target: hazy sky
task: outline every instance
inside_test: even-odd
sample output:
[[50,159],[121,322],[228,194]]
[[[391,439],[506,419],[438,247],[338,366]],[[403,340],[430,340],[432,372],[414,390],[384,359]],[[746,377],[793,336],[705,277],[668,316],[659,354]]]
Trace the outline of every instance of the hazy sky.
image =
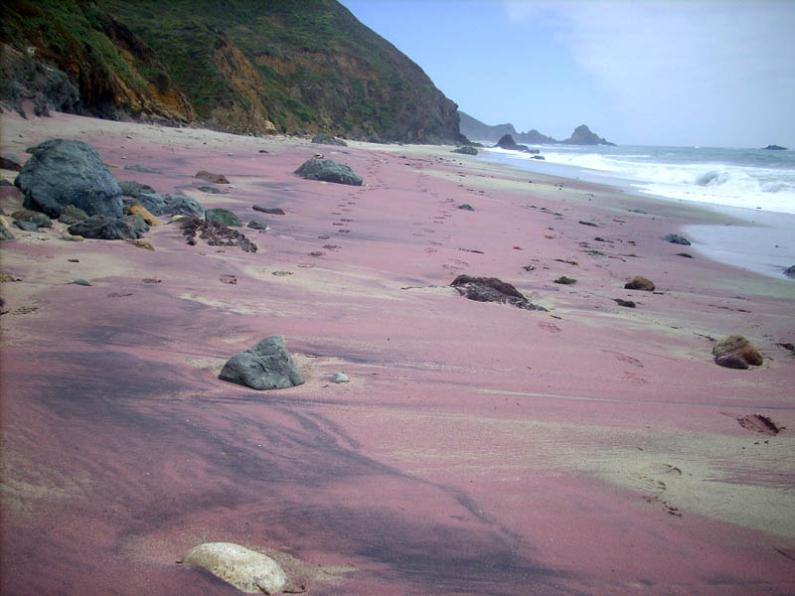
[[575,126],[585,122],[597,133],[620,144],[642,144],[758,147],[773,143],[795,147],[795,0],[598,1],[496,0],[341,0],[359,19],[399,48],[422,67],[440,89],[464,111],[489,124],[512,122],[521,132],[533,128],[557,138],[566,138]]

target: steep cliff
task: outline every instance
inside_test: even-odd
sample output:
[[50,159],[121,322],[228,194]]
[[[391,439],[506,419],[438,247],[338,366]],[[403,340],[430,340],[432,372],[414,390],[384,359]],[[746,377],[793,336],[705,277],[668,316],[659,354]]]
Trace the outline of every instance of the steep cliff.
[[0,28],[0,40],[22,51],[29,46],[35,47],[37,57],[67,73],[80,89],[80,109],[99,115],[122,113],[158,116],[174,120],[197,121],[209,127],[245,133],[322,131],[354,138],[382,141],[428,142],[459,141],[457,106],[440,92],[418,65],[361,23],[335,0],[210,0],[8,0]]
[[187,121],[195,118],[190,103],[174,84],[166,69],[151,49],[122,23],[92,2],[73,0],[6,0],[0,22],[0,40],[4,45],[3,54],[17,56],[15,49],[40,66],[50,65],[67,74],[79,92],[79,101],[68,107],[72,110],[110,117],[127,114],[171,121]]

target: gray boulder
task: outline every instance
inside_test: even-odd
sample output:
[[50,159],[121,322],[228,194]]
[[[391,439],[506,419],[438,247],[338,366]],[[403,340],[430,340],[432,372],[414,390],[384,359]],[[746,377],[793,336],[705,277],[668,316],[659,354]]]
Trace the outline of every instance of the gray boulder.
[[112,240],[132,240],[140,238],[149,228],[140,216],[128,216],[121,218],[114,218],[103,215],[94,215],[83,221],[69,226],[68,230],[70,234],[81,236],[85,238]]
[[[17,226],[20,222],[24,222],[36,227],[32,231],[34,231],[41,227],[52,227],[52,220],[45,214],[40,212],[27,209],[21,209],[12,213],[12,217],[16,220]],[[19,226],[22,229],[31,231],[30,228]]]
[[230,382],[250,387],[258,390],[287,388],[303,384],[305,379],[295,365],[290,354],[286,349],[283,338],[279,336],[271,336],[260,341],[257,345],[234,356],[227,362],[220,373],[219,378]]
[[331,160],[314,158],[302,164],[294,173],[302,178],[310,180],[316,180],[357,186],[361,186],[363,181],[361,177],[354,173],[349,166],[337,163]]
[[83,221],[88,218],[88,215],[81,209],[72,205],[68,205],[62,208],[59,218],[60,222],[66,225],[71,225]]
[[133,181],[125,181],[120,183],[124,195],[132,198],[123,200],[127,206],[137,203],[141,205],[154,215],[159,216],[183,215],[192,216],[201,216],[204,211],[200,204],[195,200],[183,194],[168,195],[161,195],[148,185]]
[[66,205],[75,205],[90,215],[102,215],[119,218],[122,214],[121,187],[104,165],[100,157],[91,146],[80,141],[54,139],[27,150],[32,156],[25,164],[14,182],[24,195],[24,207],[42,212],[54,218],[59,217],[61,209]]

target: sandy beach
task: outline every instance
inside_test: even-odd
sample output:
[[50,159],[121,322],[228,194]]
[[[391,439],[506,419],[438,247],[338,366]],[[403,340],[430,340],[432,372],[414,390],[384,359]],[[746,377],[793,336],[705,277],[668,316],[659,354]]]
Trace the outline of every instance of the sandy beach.
[[[687,205],[634,196],[609,187],[524,172],[449,152],[451,147],[349,143],[349,147],[316,146],[301,138],[237,136],[205,130],[113,122],[62,114],[26,120],[3,113],[1,153],[26,157],[24,149],[50,138],[80,139],[94,146],[117,179],[141,181],[161,193],[180,191],[209,206],[268,221],[269,231],[242,230],[258,247],[257,253],[185,242],[177,225],[164,222],[147,233],[154,252],[120,241],[63,241],[61,224],[39,232],[18,231],[0,247],[4,309],[1,340],[2,520],[0,591],[10,594],[232,594],[233,587],[177,562],[201,541],[230,541],[270,553],[311,594],[743,594],[795,592],[795,316],[795,281],[757,275],[661,239],[686,227],[733,223],[732,217]],[[282,335],[308,381],[289,390],[255,391],[217,379],[225,360],[269,335]],[[497,277],[512,284],[546,312],[467,300],[449,285],[458,274]],[[731,371],[712,362],[713,341],[735,333],[749,338],[765,356],[762,367]],[[352,167],[365,182],[355,187],[299,179],[292,171],[316,153]],[[200,191],[199,169],[224,174],[229,180],[218,195]],[[756,414],[770,417],[783,431],[769,436],[737,421]],[[638,274],[655,281],[656,292],[626,291],[624,283]],[[13,192],[3,192],[0,205],[7,215],[22,204]],[[284,209],[285,215],[265,215],[251,206]],[[330,383],[337,370],[349,375],[350,384]],[[577,279],[572,286],[553,282],[563,275]],[[161,173],[125,170],[135,163]],[[636,308],[620,307],[614,299],[633,300]]]

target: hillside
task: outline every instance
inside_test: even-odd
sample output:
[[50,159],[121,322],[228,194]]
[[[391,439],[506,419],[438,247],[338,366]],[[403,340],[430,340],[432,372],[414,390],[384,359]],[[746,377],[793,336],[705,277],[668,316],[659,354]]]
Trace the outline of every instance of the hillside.
[[428,142],[459,141],[457,106],[444,96],[416,63],[365,26],[335,0],[233,0],[221,3],[214,0],[135,1],[13,0],[4,7],[4,21],[0,26],[0,40],[20,50],[33,45],[38,57],[66,72],[80,89],[80,110],[110,117],[119,113],[201,123],[212,128],[242,133],[325,131],[353,138],[381,141]]

